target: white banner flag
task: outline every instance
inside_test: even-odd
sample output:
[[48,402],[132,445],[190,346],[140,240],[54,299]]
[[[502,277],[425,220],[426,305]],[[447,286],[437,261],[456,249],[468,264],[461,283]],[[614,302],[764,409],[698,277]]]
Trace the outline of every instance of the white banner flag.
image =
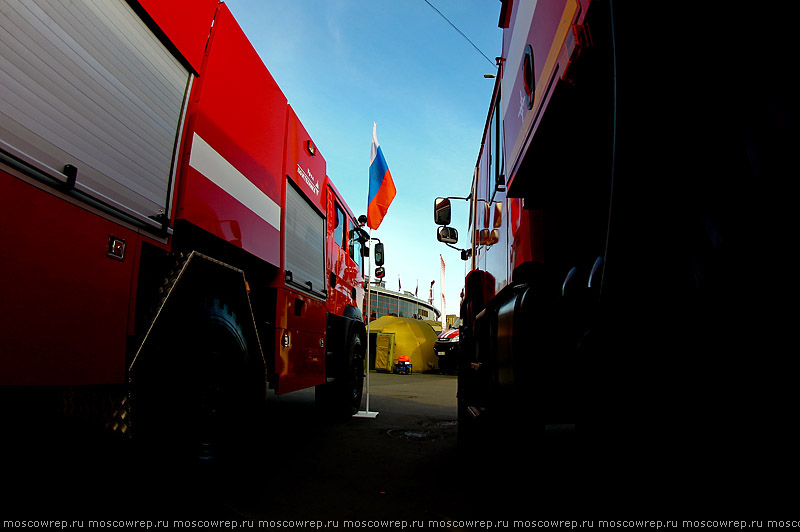
[[441,270],[441,299],[442,303],[441,308],[441,318],[443,330],[446,328],[446,311],[445,288],[445,263],[442,256],[440,254]]

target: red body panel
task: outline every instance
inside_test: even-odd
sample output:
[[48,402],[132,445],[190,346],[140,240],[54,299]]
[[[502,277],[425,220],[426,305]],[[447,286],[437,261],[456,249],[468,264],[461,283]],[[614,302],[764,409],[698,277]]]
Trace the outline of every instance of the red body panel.
[[[200,77],[193,88],[188,127],[185,139],[178,216],[276,266],[280,265],[280,248],[276,245],[279,237],[283,154],[287,112],[286,99],[227,8],[221,4],[215,23],[210,51]],[[210,160],[200,154],[197,136],[211,149],[203,147]]]
[[[293,290],[278,289],[278,298],[275,335],[276,371],[278,378],[278,387],[276,392],[282,394],[321,384],[326,381],[325,364],[325,352],[326,307],[324,302],[316,298],[299,293]],[[289,334],[289,347],[284,347],[282,343],[285,333]]]
[[323,184],[326,174],[326,162],[303,126],[293,109],[289,107],[288,112],[287,135],[286,139],[284,175],[291,179],[320,212],[325,213],[325,203],[323,193]]
[[[0,385],[65,385],[122,383],[125,378],[125,356],[131,286],[142,237],[135,232],[73,203],[0,171],[0,226],[5,229],[0,255],[2,270],[0,277],[0,341]],[[109,237],[113,236],[125,240],[125,255],[122,261],[108,257]]]
[[182,183],[185,188],[178,217],[188,220],[212,234],[228,242],[248,251],[274,265],[279,264],[280,232],[275,228],[265,223],[263,219],[251,211],[242,207],[241,203],[194,168],[189,166],[182,177]]
[[192,67],[197,74],[200,70],[211,24],[218,6],[218,0],[187,0],[181,1],[171,0],[167,2],[160,0],[139,0],[140,4]]

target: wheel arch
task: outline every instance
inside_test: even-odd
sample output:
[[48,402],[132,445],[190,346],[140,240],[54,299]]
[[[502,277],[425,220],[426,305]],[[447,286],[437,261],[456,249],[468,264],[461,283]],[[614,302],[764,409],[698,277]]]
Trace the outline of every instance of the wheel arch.
[[151,355],[148,349],[157,336],[166,332],[177,323],[187,319],[184,310],[193,303],[213,295],[224,295],[226,302],[234,307],[239,314],[239,320],[247,346],[249,362],[266,369],[266,364],[249,295],[249,288],[243,270],[196,251],[185,254],[178,255],[177,266],[172,276],[166,279],[162,291],[162,296],[148,322],[144,324],[145,333],[136,347],[128,368],[129,381],[133,379],[139,366]]

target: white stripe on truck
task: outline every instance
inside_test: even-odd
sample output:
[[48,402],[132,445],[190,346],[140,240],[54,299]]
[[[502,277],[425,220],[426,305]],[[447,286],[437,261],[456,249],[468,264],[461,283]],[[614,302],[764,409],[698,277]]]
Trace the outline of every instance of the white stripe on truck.
[[193,139],[189,164],[204,176],[229,194],[243,205],[276,229],[280,231],[280,224],[281,210],[280,206],[254,184],[205,141],[195,131]]

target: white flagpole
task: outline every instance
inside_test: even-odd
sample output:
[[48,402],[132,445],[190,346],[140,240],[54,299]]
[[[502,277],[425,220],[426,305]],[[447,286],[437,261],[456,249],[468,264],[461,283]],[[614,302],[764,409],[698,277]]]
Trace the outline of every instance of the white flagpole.
[[370,353],[371,297],[371,276],[370,276],[372,265],[372,228],[370,228],[370,249],[367,274],[365,277],[367,280],[367,328],[366,365],[366,406],[364,411],[359,411],[352,417],[367,418],[376,418],[379,412],[371,412],[369,407],[370,397],[369,379],[370,377]]
[[[357,412],[353,417],[372,418],[376,418],[379,412],[371,412],[369,407],[370,391],[369,387],[370,371],[370,329],[371,307],[371,276],[373,247],[372,240],[372,227],[370,227],[369,238],[369,257],[367,274],[365,277],[367,281],[367,335],[366,358],[366,410]],[[376,149],[377,144],[376,135],[376,122],[373,122],[373,128],[372,149]],[[372,164],[372,159],[375,154],[371,154],[370,164]],[[369,203],[366,210],[369,211]]]

